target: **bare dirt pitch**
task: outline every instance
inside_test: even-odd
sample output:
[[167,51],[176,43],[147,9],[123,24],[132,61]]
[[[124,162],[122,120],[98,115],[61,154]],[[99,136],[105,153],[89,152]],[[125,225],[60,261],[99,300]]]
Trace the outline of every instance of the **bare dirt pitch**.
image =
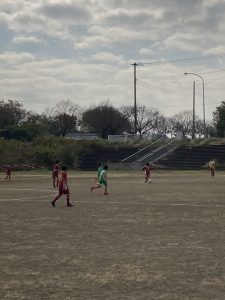
[[94,173],[75,173],[70,177],[71,200],[74,204],[74,208],[67,208],[65,199],[60,199],[55,209],[49,205],[55,192],[51,187],[50,175],[37,177],[14,174],[11,182],[0,181],[0,235],[1,239],[0,250],[0,299],[24,299],[31,300],[48,299],[67,300],[72,299],[103,300],[120,299],[139,300],[143,299],[178,300],[225,300],[225,172],[217,173],[215,178],[211,178],[208,172],[156,172],[152,184],[144,184],[143,172],[126,174],[109,173],[109,196],[104,196],[102,190],[89,191],[90,185],[93,181]]

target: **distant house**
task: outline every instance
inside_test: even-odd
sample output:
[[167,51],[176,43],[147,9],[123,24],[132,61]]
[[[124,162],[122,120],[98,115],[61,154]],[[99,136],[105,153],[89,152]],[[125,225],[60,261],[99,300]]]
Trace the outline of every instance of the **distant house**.
[[89,133],[70,133],[66,135],[65,138],[69,139],[82,140],[94,140],[101,139],[98,135]]

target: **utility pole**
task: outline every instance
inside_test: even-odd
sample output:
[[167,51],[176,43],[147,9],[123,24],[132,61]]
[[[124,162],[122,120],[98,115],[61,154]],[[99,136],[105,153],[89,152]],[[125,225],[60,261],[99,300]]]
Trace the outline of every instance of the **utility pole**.
[[195,80],[193,83],[193,119],[192,134],[192,139],[195,139]]
[[199,77],[202,81],[202,89],[203,105],[203,118],[204,134],[204,138],[208,137],[206,135],[206,128],[205,113],[205,86],[203,77],[200,75],[195,73],[191,73],[185,72],[184,75],[194,75]]
[[203,99],[203,120],[204,136],[205,140],[207,138],[206,129],[205,113],[205,91],[204,84],[204,80],[201,76],[203,89],[202,91]]
[[136,71],[137,63],[133,63],[132,65],[134,66],[134,130],[136,135],[137,131],[137,108],[136,93],[136,84],[137,86]]

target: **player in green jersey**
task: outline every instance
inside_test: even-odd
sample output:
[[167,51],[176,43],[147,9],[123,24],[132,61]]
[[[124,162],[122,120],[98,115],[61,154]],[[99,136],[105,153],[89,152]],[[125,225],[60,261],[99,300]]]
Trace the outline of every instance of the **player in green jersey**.
[[103,169],[103,167],[101,163],[98,164],[97,175],[97,180],[99,181],[100,174]]
[[104,186],[104,195],[108,195],[107,188],[108,185],[107,180],[107,171],[108,167],[109,166],[105,165],[100,173],[100,174],[98,178],[98,183],[94,186],[91,187],[91,192],[95,189],[102,188],[100,187]]

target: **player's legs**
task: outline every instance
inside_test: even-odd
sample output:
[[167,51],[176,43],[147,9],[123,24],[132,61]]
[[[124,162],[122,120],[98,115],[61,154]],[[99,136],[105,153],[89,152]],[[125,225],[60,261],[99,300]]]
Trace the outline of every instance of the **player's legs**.
[[95,189],[101,188],[101,184],[100,183],[96,183],[96,185],[95,186],[91,186],[90,191],[91,189],[91,192]]
[[70,202],[70,197],[69,190],[62,190],[64,191],[59,191],[59,193],[51,203],[54,208],[55,206],[55,204],[58,199],[63,195],[66,195],[67,207],[73,207],[73,206]]
[[59,193],[54,199],[51,203],[54,208],[55,206],[56,201],[64,194],[61,192],[59,192]]
[[70,202],[70,197],[69,190],[65,190],[64,193],[66,196],[67,203],[67,207],[73,207],[73,206]]
[[104,187],[104,195],[108,195],[107,188],[107,183]]
[[107,180],[103,180],[99,183],[102,183],[100,184],[104,186],[104,195],[108,195],[107,188],[108,187]]
[[7,173],[5,179],[6,180],[10,180],[11,178],[10,177],[10,173]]
[[[56,188],[56,183],[58,180],[58,176],[57,176],[55,171],[53,171],[52,176],[53,183],[53,187]],[[58,185],[57,186],[58,188]]]

